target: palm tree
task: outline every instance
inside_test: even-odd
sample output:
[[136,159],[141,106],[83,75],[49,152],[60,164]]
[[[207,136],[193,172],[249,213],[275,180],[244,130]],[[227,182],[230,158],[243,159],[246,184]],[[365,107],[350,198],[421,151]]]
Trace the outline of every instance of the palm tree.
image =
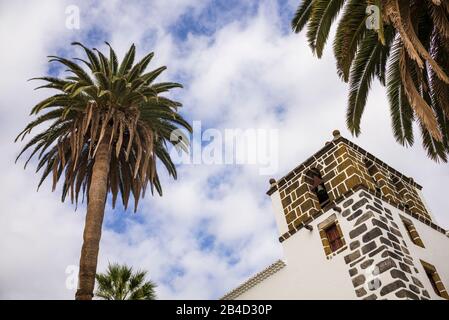
[[[430,158],[446,162],[449,150],[449,2],[444,0],[302,0],[292,20],[293,31],[298,33],[307,26],[307,40],[316,57],[321,57],[332,25],[341,11],[333,46],[339,76],[350,85],[347,109],[347,126],[356,137],[361,133],[360,122],[372,82],[375,77],[387,88],[394,136],[401,145],[409,146],[414,143],[413,124],[416,120],[422,133],[423,144]],[[366,20],[374,21],[377,17],[379,22],[377,28],[371,29],[366,27]],[[370,10],[373,5],[378,9],[379,16],[367,15],[367,6]]]
[[[36,135],[24,146],[17,159],[28,149],[32,148],[31,154],[25,163],[24,167],[34,156],[38,155],[37,171],[43,170],[39,185],[50,175],[52,179],[54,192],[58,181],[62,178],[62,202],[69,196],[72,203],[78,204],[79,195],[82,194],[82,203],[86,195],[87,207],[80,262],[79,281],[76,299],[91,299],[93,294],[100,238],[107,194],[111,192],[113,209],[119,193],[126,210],[131,193],[134,199],[134,211],[137,210],[139,198],[144,196],[148,183],[153,194],[154,187],[161,196],[162,191],[157,169],[156,158],[176,180],[176,168],[169,155],[168,145],[172,144],[178,150],[187,151],[188,138],[177,129],[184,128],[191,132],[191,126],[179,115],[178,109],[182,104],[159,95],[182,85],[170,82],[153,83],[156,79],[167,67],[161,67],[145,73],[146,68],[153,56],[153,52],[148,54],[139,62],[134,65],[135,49],[134,43],[119,64],[114,51],[109,44],[109,58],[96,49],[91,50],[77,42],[72,44],[83,48],[89,60],[79,59],[70,60],[52,55],[49,61],[59,63],[67,67],[70,75],[64,78],[49,77],[33,78],[46,81],[40,88],[56,89],[58,93],[47,98],[36,105],[31,112],[31,116],[46,112],[27,125],[15,140],[22,139],[38,125],[51,121],[48,127],[42,132]],[[87,72],[77,63],[83,62],[89,71]]]
[[147,271],[141,271],[133,272],[132,268],[125,265],[121,266],[117,264],[109,264],[106,274],[96,274],[97,288],[94,296],[107,300],[155,300],[156,298],[155,290],[156,284],[151,281],[145,281]]

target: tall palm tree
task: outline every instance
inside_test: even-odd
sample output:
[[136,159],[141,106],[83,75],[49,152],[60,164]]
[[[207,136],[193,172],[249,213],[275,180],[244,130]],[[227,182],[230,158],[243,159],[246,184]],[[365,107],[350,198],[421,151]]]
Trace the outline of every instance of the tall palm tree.
[[[58,182],[62,176],[62,202],[69,196],[72,203],[78,204],[79,195],[86,196],[87,208],[80,261],[79,282],[76,299],[91,299],[93,294],[100,238],[107,194],[112,193],[112,205],[114,209],[119,192],[126,210],[131,193],[134,199],[134,211],[137,209],[139,198],[144,196],[148,183],[153,194],[153,187],[162,196],[162,191],[157,169],[156,158],[167,169],[168,173],[176,179],[176,168],[169,155],[168,145],[172,144],[179,150],[188,151],[188,138],[176,129],[183,128],[191,131],[191,126],[177,113],[181,104],[159,95],[173,88],[183,87],[177,83],[168,82],[154,83],[155,79],[167,68],[161,67],[145,73],[145,71],[154,53],[147,54],[140,62],[134,64],[135,48],[133,44],[119,65],[114,51],[109,44],[109,58],[96,49],[91,50],[77,42],[72,44],[83,48],[88,60],[80,59],[69,60],[61,57],[51,56],[49,61],[59,63],[67,67],[70,74],[63,79],[52,77],[33,78],[47,82],[38,88],[56,89],[58,93],[43,100],[32,109],[31,116],[46,112],[27,125],[15,140],[22,139],[39,125],[51,121],[45,130],[35,136],[24,146],[17,159],[31,147],[32,151],[24,166],[36,155],[38,155],[37,171],[43,170],[39,187],[50,174],[52,178],[54,191]],[[78,62],[84,63],[88,71],[81,67]]]
[[125,265],[121,266],[117,264],[109,264],[106,274],[100,273],[96,275],[97,287],[95,294],[96,297],[107,300],[155,300],[156,298],[155,290],[156,284],[151,281],[145,281],[147,271],[141,271],[133,272],[132,268]]
[[[423,144],[430,158],[446,162],[449,152],[449,2],[445,0],[302,0],[292,20],[293,31],[298,33],[307,26],[307,40],[316,57],[321,57],[332,25],[341,11],[333,46],[339,76],[350,85],[347,110],[347,125],[353,134],[359,135],[361,119],[373,79],[377,78],[387,88],[394,136],[397,141],[403,145],[408,146],[414,144],[413,122],[417,121],[422,134]],[[379,19],[378,27],[373,29],[366,27],[366,19]],[[375,5],[379,13],[378,17],[366,13],[368,5]]]

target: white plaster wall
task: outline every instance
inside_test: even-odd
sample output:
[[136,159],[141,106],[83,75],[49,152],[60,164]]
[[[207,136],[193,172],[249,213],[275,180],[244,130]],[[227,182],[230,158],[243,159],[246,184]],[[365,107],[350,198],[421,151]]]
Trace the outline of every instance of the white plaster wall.
[[280,196],[280,193],[277,189],[275,192],[271,194],[271,198],[273,211],[275,215],[275,218],[278,231],[278,234],[281,235],[288,231],[288,226],[286,221],[284,212]]
[[[276,273],[242,294],[236,299],[357,299],[348,271],[350,267],[345,262],[343,257],[349,253],[349,247],[328,260],[325,256],[317,225],[331,215],[336,214],[347,245],[350,243],[349,233],[352,229],[352,224],[334,210],[330,210],[309,224],[313,226],[312,232],[304,228],[283,242],[285,267]],[[426,248],[421,248],[412,243],[400,218],[401,211],[384,202],[384,207],[390,209],[407,245],[416,266],[420,271],[419,279],[427,289],[432,299],[443,299],[435,294],[429,282],[419,261],[421,259],[435,266],[446,288],[449,289],[449,238],[405,213],[404,216],[412,220]],[[276,219],[281,235],[287,230],[278,191],[272,195]],[[360,199],[358,192],[351,196],[355,202]]]
[[[329,260],[326,257],[319,234],[317,225],[325,219],[336,212],[334,210],[330,210],[312,222],[313,230],[302,229],[288,239],[283,242],[285,267],[259,284],[240,295],[237,299],[357,299],[354,290],[348,271],[348,267],[344,261],[343,256],[348,253],[349,249],[343,251]],[[348,226],[345,227],[346,219],[338,219],[346,240],[349,236],[345,230]]]

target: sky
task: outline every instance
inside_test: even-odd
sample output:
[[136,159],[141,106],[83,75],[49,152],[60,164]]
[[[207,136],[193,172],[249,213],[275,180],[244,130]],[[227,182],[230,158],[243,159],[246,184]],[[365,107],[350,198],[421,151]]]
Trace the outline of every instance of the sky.
[[[247,162],[226,164],[214,162],[182,163],[178,165],[178,180],[172,180],[161,170],[164,197],[147,195],[139,205],[137,213],[119,206],[115,211],[107,204],[100,249],[98,271],[105,271],[108,262],[125,263],[137,269],[145,269],[158,286],[156,291],[159,299],[216,299],[282,256],[270,199],[265,193],[269,187],[268,178],[280,178],[323,146],[332,136],[333,129],[339,129],[343,135],[422,185],[425,199],[439,225],[449,229],[449,218],[443,184],[449,177],[448,164],[437,164],[427,158],[418,138],[413,148],[405,148],[397,144],[392,136],[386,92],[377,82],[373,86],[362,121],[362,135],[353,138],[345,126],[347,87],[337,76],[331,46],[327,47],[321,60],[313,56],[304,37],[290,32],[289,22],[299,1],[205,1],[201,0],[107,1],[0,1],[0,39],[3,44],[0,53],[0,108],[1,112],[0,195],[0,299],[73,299],[75,291],[72,280],[79,261],[86,206],[60,202],[60,188],[52,193],[50,183],[46,183],[36,192],[39,176],[34,173],[35,163],[23,170],[23,161],[13,162],[23,144],[13,142],[16,135],[30,121],[29,110],[47,95],[49,91],[32,91],[37,83],[27,82],[28,78],[50,74],[64,75],[63,70],[47,63],[47,56],[55,54],[70,58],[82,56],[82,52],[70,45],[71,41],[80,41],[91,47],[106,49],[104,41],[111,43],[121,58],[132,43],[136,44],[138,58],[153,50],[156,54],[149,67],[168,66],[160,80],[180,81],[185,87],[169,96],[183,103],[182,113],[190,122],[201,123],[201,133],[213,136],[226,130],[247,129],[273,133],[275,144],[268,154],[274,156],[274,169],[263,173],[264,164]],[[72,13],[79,10],[79,29],[75,27]],[[207,148],[208,140],[203,138],[197,146]]]

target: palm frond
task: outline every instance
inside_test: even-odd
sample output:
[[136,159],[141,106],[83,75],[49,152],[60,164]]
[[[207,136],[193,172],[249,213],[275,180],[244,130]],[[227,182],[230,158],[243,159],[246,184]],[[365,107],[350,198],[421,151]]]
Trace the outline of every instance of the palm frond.
[[[80,193],[89,201],[87,193],[90,185],[93,164],[100,144],[106,139],[111,153],[108,188],[113,197],[113,207],[120,193],[123,206],[127,208],[130,197],[134,197],[134,210],[137,209],[140,197],[144,195],[148,183],[162,194],[156,163],[160,161],[170,176],[176,177],[176,168],[166,148],[170,145],[187,152],[189,144],[187,135],[182,134],[182,141],[171,141],[171,134],[181,129],[192,131],[191,125],[177,112],[181,104],[161,95],[182,85],[172,82],[152,83],[167,67],[157,68],[149,72],[144,73],[154,54],[150,53],[144,56],[138,63],[134,64],[135,46],[131,46],[120,64],[111,46],[107,43],[109,50],[109,58],[96,49],[92,50],[77,42],[72,44],[83,48],[88,60],[78,59],[69,60],[65,58],[52,56],[50,60],[65,64],[72,73],[65,78],[46,77],[32,78],[47,82],[42,87],[55,89],[59,92],[34,105],[30,114],[38,116],[18,134],[16,141],[25,137],[36,127],[52,122],[44,131],[34,136],[22,149],[17,159],[29,152],[25,165],[38,156],[37,171],[42,171],[39,187],[47,177],[52,177],[53,190],[62,178],[62,201],[69,197],[72,202],[78,203]],[[90,74],[80,67],[77,63],[87,64]]]

